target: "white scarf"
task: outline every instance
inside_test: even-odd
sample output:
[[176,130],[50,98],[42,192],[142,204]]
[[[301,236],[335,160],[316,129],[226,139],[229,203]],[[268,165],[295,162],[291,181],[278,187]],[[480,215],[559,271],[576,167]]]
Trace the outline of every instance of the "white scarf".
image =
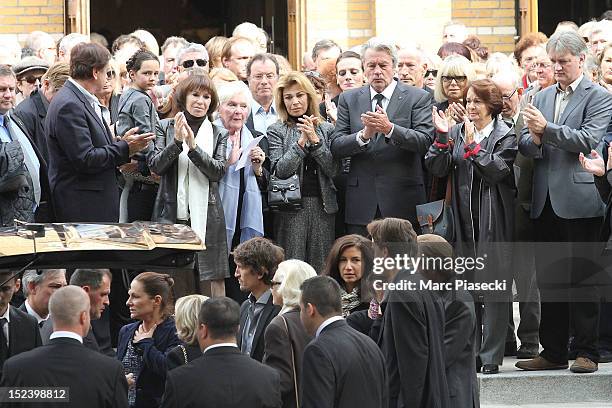
[[[179,220],[190,220],[191,227],[201,240],[205,242],[207,219],[209,188],[209,178],[201,172],[188,157],[189,149],[185,141],[183,143],[183,150],[178,160],[177,216]],[[206,118],[200,127],[195,138],[196,144],[205,152],[212,157],[213,153],[213,131],[211,122]]]

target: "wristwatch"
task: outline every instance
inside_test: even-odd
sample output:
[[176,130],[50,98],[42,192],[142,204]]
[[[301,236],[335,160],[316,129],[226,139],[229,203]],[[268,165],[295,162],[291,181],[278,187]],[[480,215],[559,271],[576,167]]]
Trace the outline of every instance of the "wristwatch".
[[368,140],[363,138],[364,131],[362,130],[360,130],[357,135],[358,135],[359,139],[364,143],[368,143],[370,141]]

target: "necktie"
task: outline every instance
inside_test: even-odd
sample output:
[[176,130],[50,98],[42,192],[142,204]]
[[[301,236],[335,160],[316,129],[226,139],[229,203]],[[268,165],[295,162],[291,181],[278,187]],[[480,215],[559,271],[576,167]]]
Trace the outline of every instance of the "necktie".
[[46,320],[41,320],[38,324],[39,328],[42,328]]
[[[385,98],[383,94],[377,93],[374,97],[374,98],[376,101],[376,106],[381,108],[382,109],[383,107],[382,102],[384,98]],[[385,136],[381,133],[377,133],[376,138],[384,137]],[[385,141],[387,141],[386,139],[385,137]]]
[[5,120],[5,116],[1,115],[0,116],[0,142],[6,143],[10,143],[12,140],[7,124]]
[[0,321],[0,362],[3,362],[8,358],[9,354],[8,346],[6,337],[4,331],[4,326],[8,323],[6,318],[1,318]]

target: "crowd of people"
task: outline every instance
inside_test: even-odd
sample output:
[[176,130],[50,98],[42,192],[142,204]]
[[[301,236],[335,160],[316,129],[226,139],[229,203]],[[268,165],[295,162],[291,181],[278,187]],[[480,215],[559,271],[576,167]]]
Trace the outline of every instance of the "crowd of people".
[[[31,32],[23,46],[0,40],[0,227],[13,228],[14,221],[111,223],[141,221],[189,225],[207,248],[197,253],[192,274],[133,270],[79,269],[28,270],[21,277],[0,271],[0,358],[3,387],[69,386],[71,406],[128,407],[479,407],[478,373],[496,375],[506,356],[518,357],[517,368],[528,371],[570,368],[573,373],[595,373],[599,363],[612,362],[612,309],[596,262],[609,248],[612,176],[612,10],[582,26],[563,21],[551,36],[531,32],[519,38],[513,54],[492,53],[460,23],[446,24],[436,54],[410,43],[376,38],[346,51],[330,38],[317,42],[296,71],[282,55],[267,53],[267,33],[249,22],[238,25],[230,38],[216,36],[202,44],[171,36],[161,45],[144,29],[117,38],[110,46],[101,35],[68,34],[57,43],[45,32]],[[465,273],[428,263],[410,268],[386,265],[382,273],[374,271],[378,260],[404,257],[489,259],[483,273]],[[456,282],[480,283],[493,280],[506,283],[501,291],[465,290]],[[519,300],[520,325],[514,328],[513,299]]]

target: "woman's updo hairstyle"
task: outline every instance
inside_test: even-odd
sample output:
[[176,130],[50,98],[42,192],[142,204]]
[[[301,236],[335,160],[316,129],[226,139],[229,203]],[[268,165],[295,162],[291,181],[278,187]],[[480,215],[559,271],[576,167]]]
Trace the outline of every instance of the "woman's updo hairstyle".
[[145,49],[140,49],[133,54],[126,62],[126,68],[128,73],[132,71],[137,72],[141,67],[143,62],[147,61],[152,60],[159,62],[159,60],[157,56],[151,52]]
[[140,282],[142,285],[145,293],[151,298],[159,295],[161,298],[160,311],[164,319],[173,314],[173,292],[172,288],[174,285],[174,280],[170,275],[152,272],[143,272],[135,277],[134,280]]

